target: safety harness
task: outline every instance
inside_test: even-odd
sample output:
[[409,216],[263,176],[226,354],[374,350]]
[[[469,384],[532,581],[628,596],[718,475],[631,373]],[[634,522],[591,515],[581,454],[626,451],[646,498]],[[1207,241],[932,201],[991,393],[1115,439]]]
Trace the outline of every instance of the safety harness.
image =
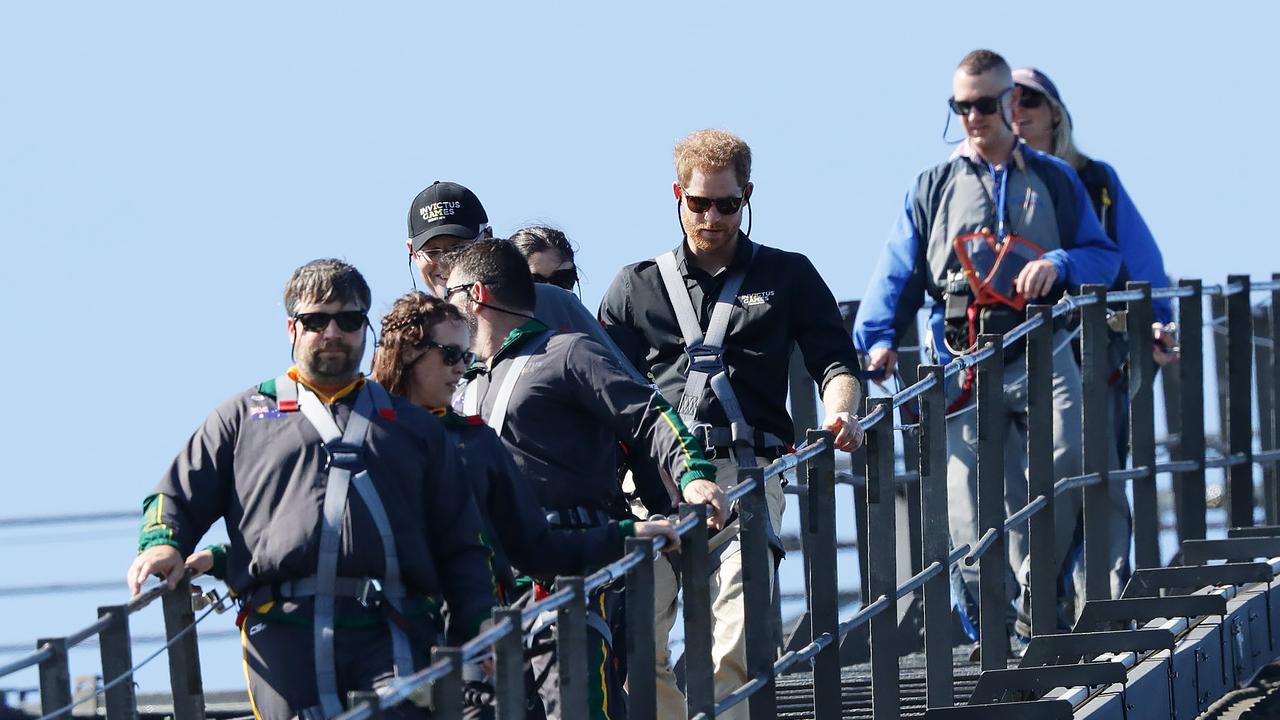
[[[739,468],[758,467],[757,458],[772,449],[785,449],[788,444],[775,435],[754,429],[747,421],[730,383],[724,359],[724,345],[737,295],[755,256],[756,245],[747,238],[740,238],[749,245],[747,261],[727,274],[707,324],[707,330],[703,332],[674,252],[670,251],[654,258],[682,333],[689,365],[678,411],[686,426],[701,439],[710,457],[714,458],[716,447],[729,447]],[[717,548],[712,553],[712,571],[727,557],[741,550],[735,522],[732,520],[708,542]],[[730,423],[729,428],[715,427],[697,418],[704,392],[708,384]],[[775,553],[775,561],[780,562],[785,548],[770,523],[766,523],[768,541]]]
[[[716,447],[729,447],[740,468],[757,467],[756,456],[772,448],[786,448],[786,442],[770,433],[756,431],[747,421],[730,383],[724,360],[724,346],[732,313],[738,294],[755,254],[755,244],[743,237],[740,241],[748,243],[748,260],[740,267],[729,272],[722,287],[704,333],[699,322],[673,250],[654,258],[680,328],[689,362],[684,389],[677,410],[687,426],[702,439],[709,454],[713,454]],[[705,389],[709,385],[730,423],[728,428],[718,428],[697,419]]]
[[[501,437],[511,398],[517,383],[532,355],[541,350],[555,333],[550,330],[546,330],[522,345],[513,356],[511,364],[498,389],[494,404],[485,422]],[[481,415],[480,408],[480,394],[476,388],[477,382],[471,381],[464,390],[464,414],[475,416]]]
[[[401,579],[397,550],[388,516],[366,467],[364,452],[374,410],[386,419],[395,419],[389,393],[377,382],[369,381],[360,389],[345,428],[340,429],[331,412],[315,394],[285,374],[276,380],[277,406],[281,412],[300,411],[320,435],[328,455],[328,469],[316,575],[280,584],[280,597],[314,596],[314,655],[318,693],[324,715],[329,718],[344,712],[337,688],[334,642],[334,614],[336,597],[342,596],[364,601],[371,591],[379,593],[389,612],[399,618],[406,595]],[[348,502],[348,491],[353,486],[364,502],[379,532],[385,558],[384,577],[379,580],[363,578],[338,578],[337,573],[343,522]],[[395,675],[406,676],[414,672],[408,635],[398,622],[390,622]]]

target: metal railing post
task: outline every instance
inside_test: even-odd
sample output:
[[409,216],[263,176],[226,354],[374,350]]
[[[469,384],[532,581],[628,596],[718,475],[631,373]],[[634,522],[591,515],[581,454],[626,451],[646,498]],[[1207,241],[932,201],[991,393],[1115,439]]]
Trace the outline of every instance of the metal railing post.
[[[196,628],[191,626],[189,631],[168,649],[168,658],[173,702],[174,720],[205,720],[205,707]],[[178,634],[194,624],[195,620],[189,579],[183,577],[174,590],[164,594],[162,601],[166,639],[172,641]]]
[[[809,369],[804,366],[804,355],[799,345],[791,345],[791,363],[787,367],[787,381],[791,399],[791,421],[792,437],[802,438],[809,428],[818,428],[818,387],[809,376]],[[787,640],[782,625],[782,605],[780,593],[773,593],[774,603],[772,621],[778,644],[785,644]],[[801,502],[796,505],[800,513],[800,528],[805,527],[809,520],[809,503]],[[800,557],[808,556],[809,548],[805,543],[804,533],[800,533]],[[804,588],[809,588],[809,564],[805,561],[804,568],[805,577]],[[804,473],[796,472],[796,485],[803,487],[805,483]]]
[[1030,518],[1028,528],[1028,544],[1031,626],[1032,636],[1057,632],[1057,579],[1054,564],[1055,526],[1054,493],[1053,382],[1054,333],[1051,305],[1032,305],[1027,308],[1027,318],[1041,317],[1041,324],[1029,333],[1026,340],[1027,394],[1027,473],[1029,498],[1043,496],[1047,499],[1044,508]]
[[942,520],[949,517],[947,481],[946,401],[945,370],[942,366],[928,365],[918,367],[918,379],[934,378],[934,386],[920,397],[920,425],[918,437],[918,466],[921,492],[922,546],[921,567],[928,567],[934,563],[942,563],[943,570],[923,585],[924,638],[926,669],[926,700],[928,708],[949,707],[954,703],[954,671],[952,663],[952,616],[948,566],[950,544],[949,523]]
[[815,639],[828,633],[833,641],[816,656],[813,663],[815,719],[839,718],[841,713],[840,664],[838,637],[838,593],[834,463],[835,459],[834,436],[830,431],[809,430],[806,436],[807,443],[825,441],[826,446],[818,456],[806,463],[809,486],[808,497],[802,501],[808,505],[808,524],[805,528],[808,573],[811,584],[809,599],[811,638]]
[[1229,524],[1233,527],[1254,526],[1254,504],[1252,452],[1252,410],[1253,342],[1252,311],[1250,301],[1250,279],[1248,275],[1228,275],[1227,285],[1240,283],[1242,291],[1227,297],[1228,347],[1227,365],[1228,369],[1228,415],[1226,424],[1229,438],[1229,454],[1244,453],[1250,462],[1231,466],[1228,471]]
[[1140,300],[1130,301],[1127,306],[1128,366],[1128,383],[1130,452],[1133,468],[1144,466],[1152,469],[1149,477],[1136,480],[1132,485],[1134,554],[1136,569],[1152,568],[1161,566],[1159,547],[1160,522],[1155,471],[1156,461],[1154,414],[1154,385],[1156,368],[1152,355],[1154,336],[1152,325],[1154,318],[1150,282],[1128,282],[1127,289],[1141,291],[1144,297]]
[[1108,348],[1109,343],[1106,317],[1105,286],[1088,284],[1081,287],[1081,296],[1093,295],[1098,301],[1081,308],[1081,375],[1083,392],[1082,415],[1083,441],[1083,472],[1087,474],[1098,473],[1102,478],[1101,482],[1085,486],[1083,495],[1084,535],[1085,600],[1111,599],[1110,570],[1111,566],[1109,460],[1113,453],[1115,434],[1111,431],[1112,415],[1108,400],[1108,383],[1111,373]]
[[882,417],[866,435],[867,458],[868,550],[870,584],[864,596],[865,602],[874,602],[883,596],[889,599],[889,606],[869,620],[871,667],[872,712],[877,720],[894,719],[899,716],[900,708],[897,624],[896,589],[896,513],[894,488],[895,460],[892,398],[873,398],[868,400],[868,415],[880,407],[883,411]]
[[523,720],[526,715],[527,700],[524,679],[524,647],[522,613],[521,609],[494,609],[492,616],[495,624],[507,621],[512,624],[512,630],[499,639],[494,645],[495,660],[494,679],[496,702],[496,717],[500,720]]
[[[53,651],[49,658],[39,663],[38,669],[41,709],[42,714],[48,715],[70,704],[72,700],[66,638],[41,638],[36,641],[35,645],[37,649],[47,644]],[[69,711],[60,716],[70,717]]]
[[715,694],[712,652],[712,624],[708,548],[708,538],[704,525],[707,514],[705,505],[682,503],[679,508],[680,518],[695,516],[698,520],[696,526],[683,538],[681,552],[681,586],[683,601],[685,644],[684,654],[686,702],[689,717],[706,712],[708,718],[715,718]]
[[[1274,390],[1273,339],[1271,305],[1255,309],[1253,314],[1254,334],[1257,339],[1254,346],[1254,355],[1259,438],[1259,447],[1263,450],[1274,448],[1275,429],[1271,410]],[[1275,487],[1276,481],[1276,468],[1274,463],[1264,463],[1262,467],[1262,498],[1261,503],[1265,525],[1276,525],[1275,507],[1276,503]]]
[[[627,571],[624,588],[625,597],[627,664],[629,669],[627,681],[627,715],[630,720],[656,720],[656,675],[650,669],[656,665],[655,628],[655,606],[653,540],[646,538],[628,538],[625,543],[626,554],[639,551],[643,558]],[[669,562],[664,556],[657,562]]]
[[1198,468],[1175,475],[1175,490],[1177,497],[1177,524],[1179,541],[1190,539],[1204,539],[1206,531],[1204,398],[1203,308],[1202,282],[1197,279],[1179,281],[1179,287],[1192,287],[1193,295],[1179,299],[1179,316],[1181,357],[1178,363],[1180,380],[1179,385],[1181,402],[1179,415],[1180,427],[1177,459],[1195,461]]
[[463,720],[463,688],[462,669],[464,662],[462,648],[450,647],[436,647],[432,649],[431,664],[447,659],[451,664],[449,672],[434,683],[431,688],[433,703],[431,720]]
[[[1280,341],[1280,290],[1274,290],[1271,294],[1269,313],[1270,336],[1272,340],[1269,356],[1270,362],[1265,371],[1269,373],[1271,393],[1264,399],[1260,394],[1259,400],[1260,413],[1266,413],[1270,420],[1271,433],[1263,438],[1263,444],[1269,449],[1280,449],[1280,348],[1275,347]],[[1268,524],[1280,524],[1280,470],[1273,464],[1268,464],[1269,473],[1266,477],[1268,505],[1266,509]],[[1280,273],[1272,273],[1272,281],[1280,281]]]
[[768,677],[767,683],[748,698],[749,716],[756,720],[776,717],[776,686],[772,671],[777,652],[766,618],[771,615],[772,599],[770,580],[774,572],[774,564],[769,542],[769,514],[765,489],[765,480],[762,467],[738,470],[738,484],[754,481],[754,486],[739,501],[738,507],[742,563],[746,673],[749,679],[765,673]]
[[996,334],[983,334],[978,337],[977,349],[992,347],[995,353],[978,363],[976,389],[978,538],[982,538],[990,532],[995,532],[995,539],[979,560],[979,631],[982,669],[1005,669],[1007,660],[1007,620],[1009,601],[1006,584],[1009,567],[1004,530],[1006,517],[1004,463],[1004,449],[1006,437],[1003,382],[1005,371],[1003,336]]
[[556,650],[558,655],[560,703],[562,717],[588,717],[588,681],[590,674],[587,653],[588,642],[586,621],[587,603],[583,585],[583,578],[579,576],[557,577],[555,585],[557,589],[569,589],[573,598],[557,609],[556,628]]
[[[133,665],[128,610],[126,605],[98,607],[98,617],[111,616],[111,624],[99,634],[100,653],[103,683],[106,683],[130,671]],[[107,690],[105,694],[106,713],[108,720],[131,720],[137,717],[136,697],[133,682],[126,680]]]

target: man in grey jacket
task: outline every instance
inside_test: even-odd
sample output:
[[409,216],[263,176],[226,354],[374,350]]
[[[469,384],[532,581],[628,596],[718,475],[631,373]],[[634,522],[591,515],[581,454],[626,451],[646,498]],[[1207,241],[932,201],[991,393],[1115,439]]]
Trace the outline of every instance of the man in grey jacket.
[[[341,712],[347,692],[374,689],[423,666],[442,629],[441,601],[449,602],[449,642],[458,645],[474,634],[496,601],[478,514],[468,488],[455,481],[452,448],[439,421],[428,412],[365,379],[357,369],[365,347],[370,290],[356,269],[338,260],[316,260],[296,270],[285,289],[286,325],[297,366],[226,400],[205,420],[146,501],[138,555],[128,572],[128,585],[135,594],[148,576],[158,575],[174,588],[199,540],[214,522],[223,517],[228,534],[227,583],[241,603],[241,630],[250,699],[259,718],[330,717]],[[392,711],[398,718],[423,716],[415,706],[407,703]]]
[[[488,369],[470,382],[462,397],[464,415],[481,415],[507,445],[522,476],[531,481],[553,527],[591,526],[628,516],[616,470],[615,438],[626,439],[632,451],[650,457],[679,488],[685,501],[713,506],[712,527],[721,527],[728,511],[723,492],[715,482],[715,469],[675,411],[655,388],[632,378],[600,344],[580,333],[556,333],[533,316],[534,286],[524,258],[512,244],[501,240],[479,240],[452,256],[444,297],[475,320],[473,347]],[[623,708],[620,677],[610,655],[620,654],[619,636],[611,644],[601,628],[614,620],[613,594],[593,597],[587,604],[602,615],[603,624],[589,623],[591,668],[604,668],[603,677],[590,680],[592,716],[618,718]],[[550,672],[542,693],[550,717],[558,716],[557,674]]]

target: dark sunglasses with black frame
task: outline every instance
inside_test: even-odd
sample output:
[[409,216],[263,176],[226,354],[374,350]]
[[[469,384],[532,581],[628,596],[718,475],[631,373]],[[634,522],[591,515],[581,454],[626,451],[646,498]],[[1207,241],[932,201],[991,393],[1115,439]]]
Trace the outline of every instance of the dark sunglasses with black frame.
[[1022,91],[1018,103],[1019,107],[1026,109],[1034,109],[1039,107],[1045,102],[1046,96],[1041,92],[1025,86],[1020,86]]
[[349,333],[361,330],[368,322],[366,311],[358,310],[350,310],[333,313],[321,312],[296,313],[292,316],[295,321],[301,324],[304,330],[311,332],[323,332],[329,325],[331,321],[336,323],[340,331]]
[[544,276],[533,272],[532,279],[534,283],[553,285],[572,292],[578,281],[578,277],[576,268],[563,268],[553,272],[548,276]]
[[738,213],[747,198],[746,194],[728,197],[714,198],[690,195],[685,188],[681,185],[681,194],[689,210],[694,213],[706,213],[713,204],[721,215],[731,215]]
[[440,350],[443,363],[447,366],[453,366],[462,361],[467,368],[476,363],[477,357],[475,353],[452,344],[448,345],[441,344],[429,339],[425,339],[421,342],[413,346],[417,349],[424,349],[423,353],[405,366],[406,369],[412,366],[424,357],[432,349]]
[[996,96],[984,96],[971,100],[959,101],[953,96],[947,101],[954,115],[967,116],[971,110],[977,110],[979,114],[986,115],[996,114],[1000,107],[1000,103],[1004,96],[1013,91],[1012,85]]

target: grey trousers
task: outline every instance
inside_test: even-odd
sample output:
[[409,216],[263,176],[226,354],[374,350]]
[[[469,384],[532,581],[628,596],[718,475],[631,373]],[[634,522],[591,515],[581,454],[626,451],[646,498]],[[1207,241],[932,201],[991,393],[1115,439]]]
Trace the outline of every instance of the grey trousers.
[[[244,667],[252,710],[256,720],[291,720],[297,717],[322,717],[317,690],[313,650],[313,631],[310,625],[263,619],[251,614],[244,622],[241,631]],[[376,690],[390,684],[394,679],[390,630],[386,624],[362,629],[337,629],[335,636],[338,688],[345,706],[347,692]],[[409,701],[382,712],[384,716],[401,720],[416,720],[430,717],[429,712]],[[413,651],[414,668],[426,667],[429,649],[415,644]]]
[[[976,544],[980,535],[977,522],[977,414],[973,407],[977,397],[971,397],[965,406],[947,421],[948,441],[948,492],[950,533],[953,545]],[[1005,367],[1003,401],[998,410],[1001,431],[1005,438],[1004,456],[1005,462],[1004,502],[1007,514],[1021,509],[1028,501],[1026,473],[1027,434],[1025,356],[1020,356]],[[1055,479],[1081,474],[1081,375],[1067,347],[1054,354],[1053,371],[1053,458]],[[1055,567],[1067,568],[1076,521],[1081,505],[1081,491],[1075,490],[1056,497],[1055,507]],[[1027,526],[1023,525],[1010,531],[1007,543],[1008,569],[1006,590],[1010,602],[1017,596],[1020,585],[1025,586],[1029,575]],[[965,587],[974,600],[978,600],[978,566],[967,567],[961,563],[958,570]],[[954,401],[961,393],[962,375],[956,377],[948,388],[949,400]],[[1065,341],[1066,333],[1055,333],[1055,348]],[[1010,620],[1014,614],[1010,603]]]

